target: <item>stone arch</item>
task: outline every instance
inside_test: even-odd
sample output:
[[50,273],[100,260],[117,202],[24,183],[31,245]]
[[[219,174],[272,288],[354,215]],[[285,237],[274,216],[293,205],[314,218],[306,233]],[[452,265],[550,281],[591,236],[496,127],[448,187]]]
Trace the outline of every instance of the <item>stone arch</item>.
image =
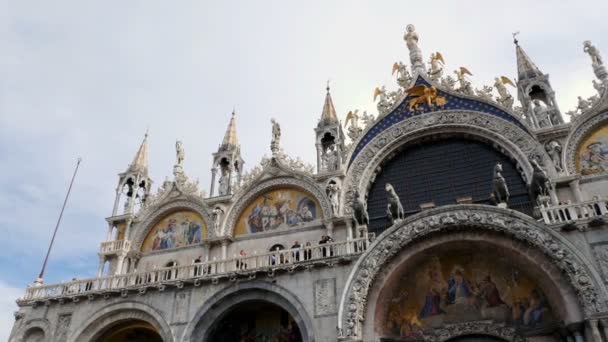
[[281,176],[261,182],[248,190],[235,199],[234,205],[230,207],[225,219],[222,232],[224,236],[233,236],[236,224],[243,210],[245,210],[249,204],[256,200],[261,195],[268,191],[285,187],[298,189],[313,196],[319,203],[322,213],[322,218],[326,219],[332,216],[331,206],[325,194],[325,190],[321,188],[311,180],[291,177],[287,176]]
[[75,330],[67,340],[69,342],[86,342],[93,341],[104,333],[113,326],[122,322],[133,320],[143,321],[151,325],[157,330],[163,341],[168,342],[172,342],[175,340],[172,330],[163,316],[155,309],[143,303],[129,301],[116,304],[111,304],[99,310],[86,321],[82,324],[80,324],[78,330]]
[[579,146],[587,136],[602,125],[608,124],[608,112],[602,112],[604,113],[589,116],[583,115],[584,117],[578,118],[575,122],[575,124],[570,131],[570,133],[566,139],[562,157],[562,163],[569,174],[572,175],[579,173],[576,169],[576,152]]
[[192,320],[186,327],[182,339],[183,342],[189,342],[202,341],[206,334],[210,332],[214,325],[218,323],[224,315],[237,305],[244,302],[258,300],[268,302],[280,307],[288,312],[298,325],[303,341],[316,342],[314,328],[307,309],[297,298],[294,294],[279,285],[265,282],[257,282],[255,283],[239,283],[226,288],[215,295],[201,306],[197,311]]
[[416,116],[403,121],[381,132],[368,143],[364,147],[351,162],[344,183],[344,189],[340,203],[350,203],[355,190],[359,191],[362,195],[366,194],[373,179],[379,165],[402,146],[422,138],[433,135],[458,135],[491,143],[500,152],[514,160],[525,182],[529,183],[532,177],[533,170],[529,158],[540,158],[548,168],[548,172],[552,177],[557,174],[544,148],[533,136],[514,124],[494,116],[476,112],[460,111],[440,111]]
[[140,250],[145,239],[155,225],[168,215],[179,210],[186,210],[194,212],[202,217],[206,226],[209,239],[215,236],[213,229],[213,222],[211,218],[206,205],[200,201],[188,199],[178,199],[166,203],[153,211],[148,211],[148,215],[144,216],[137,224],[136,229],[131,229],[132,250],[138,251]]
[[51,327],[50,323],[47,319],[35,318],[37,319],[32,319],[26,322],[23,326],[18,329],[17,333],[15,333],[13,338],[8,341],[11,342],[22,342],[26,341],[25,337],[26,338],[30,332],[37,331],[42,331],[45,337],[49,337],[53,335],[51,335]]
[[470,237],[478,236],[481,241],[483,233],[491,233],[504,238],[511,242],[513,246],[536,253],[544,258],[547,269],[554,268],[546,276],[550,279],[564,283],[568,289],[566,301],[575,301],[580,310],[561,319],[573,320],[605,311],[606,290],[597,271],[591,267],[591,263],[568,241],[556,232],[545,227],[525,215],[511,210],[481,205],[457,205],[442,207],[426,211],[408,218],[394,225],[382,234],[378,238],[359,259],[350,274],[342,296],[338,316],[339,327],[344,336],[360,337],[369,330],[362,323],[369,324],[370,317],[366,317],[373,294],[370,290],[387,266],[403,251],[423,241],[431,241],[444,235],[474,233]]

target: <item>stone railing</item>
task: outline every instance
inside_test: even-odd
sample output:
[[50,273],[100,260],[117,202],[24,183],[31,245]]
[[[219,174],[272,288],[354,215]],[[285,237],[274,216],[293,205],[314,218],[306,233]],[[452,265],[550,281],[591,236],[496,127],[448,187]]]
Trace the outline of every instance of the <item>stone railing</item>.
[[154,269],[149,271],[137,272],[119,275],[78,280],[51,285],[32,286],[26,289],[25,295],[17,301],[22,303],[91,295],[98,293],[118,292],[131,289],[140,289],[150,286],[162,287],[168,284],[175,284],[179,286],[186,282],[198,284],[205,279],[218,279],[224,277],[233,277],[242,274],[251,274],[261,271],[271,274],[280,269],[294,270],[299,267],[305,267],[320,262],[331,262],[331,259],[342,258],[360,254],[366,250],[374,235],[370,234],[371,236],[347,241],[322,244],[315,246],[305,246],[295,249],[288,249],[221,260],[216,260],[181,266]]
[[129,251],[131,244],[129,240],[115,240],[113,241],[106,241],[101,243],[100,252],[102,254],[110,254],[122,251],[126,252]]
[[570,203],[553,206],[544,206],[540,208],[540,210],[543,220],[547,224],[553,224],[564,223],[587,219],[591,219],[608,215],[608,206],[606,201],[601,199],[596,199],[594,200],[577,203]]

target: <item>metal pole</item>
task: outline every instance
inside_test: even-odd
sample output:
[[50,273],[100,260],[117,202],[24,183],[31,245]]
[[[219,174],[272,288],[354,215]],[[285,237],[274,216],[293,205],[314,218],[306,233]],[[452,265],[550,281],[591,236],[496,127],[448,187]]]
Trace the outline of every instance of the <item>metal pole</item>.
[[83,159],[79,157],[77,160],[77,163],[65,198],[62,207],[60,214],[55,227],[53,235],[48,248],[46,256],[43,263],[42,268],[38,277],[35,282],[35,284],[42,284],[45,270],[51,250],[62,218],[75,178],[80,164]]

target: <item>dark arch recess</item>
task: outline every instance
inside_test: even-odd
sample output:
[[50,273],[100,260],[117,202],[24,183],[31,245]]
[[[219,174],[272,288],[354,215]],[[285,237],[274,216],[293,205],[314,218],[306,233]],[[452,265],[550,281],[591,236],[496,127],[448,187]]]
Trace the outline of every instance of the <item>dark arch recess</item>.
[[385,190],[385,183],[391,183],[397,192],[408,216],[421,211],[421,204],[433,203],[437,206],[457,204],[457,200],[470,197],[475,204],[493,204],[491,200],[493,170],[496,163],[500,161],[503,165],[503,175],[507,181],[511,195],[509,207],[529,215],[532,215],[532,207],[525,182],[515,162],[489,143],[462,136],[431,136],[402,147],[381,164],[375,179],[368,192],[368,209],[370,217],[370,231],[380,233],[387,228],[389,222],[386,218],[387,198]]

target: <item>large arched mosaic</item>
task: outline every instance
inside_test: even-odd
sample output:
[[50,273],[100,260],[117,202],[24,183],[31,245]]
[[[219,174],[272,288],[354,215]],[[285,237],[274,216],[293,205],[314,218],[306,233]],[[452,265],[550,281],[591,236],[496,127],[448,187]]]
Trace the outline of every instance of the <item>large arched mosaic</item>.
[[297,188],[283,187],[264,192],[252,201],[241,213],[236,223],[234,234],[236,236],[254,233],[266,232],[281,229],[288,229],[306,225],[312,222],[319,221],[322,217],[322,211],[319,202],[311,195]]
[[591,175],[604,173],[608,171],[608,125],[605,124],[598,127],[587,136],[578,146],[575,157],[576,171],[583,175]]
[[141,252],[146,252],[177,248],[201,243],[203,239],[206,239],[208,234],[205,222],[201,216],[196,212],[188,210],[182,210],[173,212],[160,219],[148,233],[141,247]]

